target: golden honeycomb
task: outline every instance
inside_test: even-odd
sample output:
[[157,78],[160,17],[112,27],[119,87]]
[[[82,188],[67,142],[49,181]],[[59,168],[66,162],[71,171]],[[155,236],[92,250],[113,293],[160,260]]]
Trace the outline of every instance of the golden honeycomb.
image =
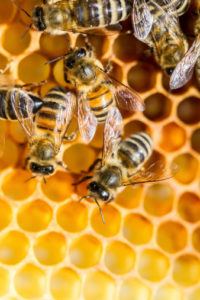
[[[129,85],[140,93],[146,105],[144,113],[131,113],[123,112],[125,129],[124,136],[143,130],[151,134],[154,144],[154,158],[163,161],[168,169],[174,161],[181,169],[171,180],[125,188],[111,204],[102,206],[106,225],[102,223],[98,208],[90,201],[78,202],[80,196],[86,193],[85,184],[75,188],[71,185],[74,179],[70,173],[59,171],[53,176],[47,179],[47,184],[34,180],[26,182],[30,175],[23,167],[23,162],[26,151],[26,137],[18,122],[0,121],[0,270],[0,299],[11,300],[27,299],[70,300],[200,300],[200,101],[199,92],[195,81],[190,82],[187,86],[172,93],[168,90],[168,81],[151,57],[145,54],[147,47],[132,36],[122,34],[107,36],[88,36],[97,56],[106,63],[110,58],[113,62],[113,76]],[[65,36],[53,36],[32,30],[24,38],[20,39],[29,24],[28,17],[17,10],[10,0],[0,0],[0,69],[4,68],[10,62],[9,72],[17,83],[39,82],[43,80],[48,80],[39,90],[43,97],[51,87],[58,84],[65,85],[62,73],[62,60],[52,64],[43,65],[49,60],[67,52],[68,47]],[[75,175],[86,169],[101,152],[103,130],[100,126],[93,141],[89,145],[83,144],[79,136],[74,142],[66,142],[61,152],[64,161]],[[29,13],[34,5],[40,4],[40,0],[17,0]],[[70,35],[72,45],[80,45],[84,42],[80,35]],[[77,126],[75,118],[70,129],[71,133]],[[129,28],[128,20],[123,27]]]

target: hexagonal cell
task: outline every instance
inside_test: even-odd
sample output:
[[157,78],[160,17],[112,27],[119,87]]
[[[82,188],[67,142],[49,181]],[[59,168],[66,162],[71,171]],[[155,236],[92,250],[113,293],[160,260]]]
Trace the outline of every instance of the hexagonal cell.
[[73,179],[71,175],[65,172],[58,171],[56,174],[48,178],[47,179],[47,183],[46,185],[43,181],[41,184],[41,187],[44,194],[51,200],[57,202],[61,202],[67,199],[73,193],[73,189],[72,182],[73,184]]
[[172,122],[162,127],[162,138],[160,144],[161,147],[166,151],[175,151],[179,149],[185,144],[186,140],[186,134],[185,130],[174,122]]
[[188,184],[192,182],[195,178],[197,174],[198,168],[198,161],[192,154],[188,153],[184,153],[175,157],[173,161],[173,164],[177,166],[177,170],[178,170],[177,174],[174,175],[174,178],[181,183],[186,184]]
[[176,287],[171,284],[166,283],[158,288],[152,300],[183,300],[183,294],[181,290],[177,287]]
[[10,284],[10,276],[9,271],[2,267],[0,267],[0,297],[1,297],[7,294],[9,290]]
[[22,53],[29,47],[31,39],[30,33],[28,33],[23,37],[25,38],[21,39],[22,35],[24,34],[27,29],[27,27],[20,23],[12,23],[11,25],[6,28],[3,32],[2,37],[2,44],[3,48],[7,51],[12,55],[18,55]]
[[117,299],[122,300],[150,300],[151,295],[151,291],[149,287],[144,283],[136,278],[132,277],[124,280],[121,284],[118,296],[119,298]]
[[[40,39],[40,52],[49,58],[57,58],[65,54],[69,51],[69,44],[66,38],[66,35],[53,35],[45,32],[41,34]],[[68,38],[70,37],[67,34]],[[56,44],[56,48],[55,46]]]
[[[12,200],[18,201],[22,201],[26,199],[31,196],[34,192],[36,187],[36,181],[35,179],[27,181],[30,177],[30,173],[24,170],[20,169],[15,169],[12,171],[4,177],[2,182],[1,189],[5,196]],[[12,189],[10,188],[12,185]]]
[[191,254],[185,254],[180,256],[176,259],[176,260],[173,267],[173,277],[176,283],[182,286],[188,287],[198,283],[200,279],[200,263],[199,258]]
[[1,1],[0,6],[0,24],[7,23],[11,21],[15,15],[16,11],[17,11],[16,7],[12,2],[11,0],[6,0],[8,1]]
[[0,70],[4,70],[6,68],[8,64],[8,58],[4,55],[0,53]]
[[[41,4],[41,0],[26,0],[26,1],[22,3],[20,2],[21,5],[23,9],[27,11],[31,16],[32,14],[33,8],[36,6],[40,6]],[[30,25],[30,17],[27,16],[24,12],[20,10],[19,12],[20,16],[20,18],[26,25]]]
[[200,252],[200,227],[197,227],[194,231],[192,235],[192,243],[194,248],[199,252]]
[[149,132],[148,128],[146,124],[138,120],[133,120],[129,122],[124,126],[124,137],[127,137],[133,134],[140,132]]
[[143,195],[143,191],[142,186],[138,185],[139,186],[129,186],[125,187],[123,191],[118,194],[115,199],[115,203],[116,203],[122,207],[128,209],[133,209],[139,206],[142,200]]
[[[5,138],[5,137],[3,134],[0,138],[1,143],[0,148],[0,170],[4,169],[8,167],[14,167],[18,161],[20,154],[20,150],[18,146],[8,137]],[[3,139],[1,142],[1,138]]]
[[42,235],[36,239],[35,244],[33,248],[36,259],[42,264],[45,265],[54,265],[60,263],[65,258],[67,249],[66,243],[66,239],[64,235],[60,233],[56,232],[49,232],[43,235]]
[[157,230],[157,242],[160,247],[165,251],[169,253],[175,253],[182,250],[187,244],[188,239],[187,230],[183,225],[177,222],[173,221],[166,221],[159,226]]
[[[142,55],[144,50],[146,47],[143,43],[139,42],[133,35],[120,34],[115,40],[114,42],[112,51],[117,57],[118,58],[124,62],[132,62],[133,60],[137,60]],[[126,47],[123,46],[126,45]]]
[[30,83],[39,82],[46,80],[49,76],[50,72],[50,68],[49,64],[44,65],[47,61],[47,59],[43,56],[37,53],[31,53],[23,58],[19,63],[18,68],[18,75],[19,79],[26,83]]
[[79,276],[76,271],[72,269],[67,267],[63,267],[53,272],[50,279],[50,291],[54,299],[59,300],[63,299],[78,300],[80,295],[81,285],[81,280]]
[[95,237],[94,236],[89,234],[85,234],[73,239],[72,244],[71,244],[69,253],[72,265],[73,264],[79,268],[89,268],[97,264],[98,264],[102,254],[102,245],[100,241]]
[[119,275],[126,274],[131,271],[134,267],[136,258],[136,255],[134,251],[131,247],[124,243],[120,241],[114,241],[109,243],[106,249],[104,257],[104,261],[107,268],[113,273]]
[[174,196],[174,192],[172,188],[167,184],[161,183],[163,184],[154,184],[147,188],[145,196],[144,199],[144,209],[150,214],[157,217],[161,217],[167,214],[172,210],[173,206]]
[[88,274],[85,281],[83,291],[85,300],[90,300],[97,299],[106,300],[115,299],[115,283],[111,276],[110,276],[104,272],[100,271],[95,271],[93,272]]
[[193,131],[191,138],[191,145],[193,149],[194,150],[199,153],[200,153],[200,128],[197,128],[197,129]]
[[156,76],[156,71],[152,64],[145,63],[141,62],[139,62],[139,63],[131,68],[128,72],[127,78],[128,82],[129,85],[135,90],[140,93],[145,92],[153,88],[155,84]]
[[5,264],[10,265],[14,265],[18,263],[24,259],[27,255],[29,250],[30,244],[28,238],[21,232],[14,230],[6,232],[3,234],[1,234],[0,239],[0,261]]
[[154,121],[160,121],[168,117],[171,111],[171,107],[172,105],[170,99],[167,98],[167,97],[160,93],[156,93],[151,95],[144,100],[145,107],[144,114],[149,120]]
[[152,236],[153,232],[153,225],[150,220],[149,220],[141,214],[131,213],[126,216],[124,220],[123,229],[123,236],[130,242],[135,245],[141,245],[149,242]]
[[82,203],[74,201],[71,201],[59,207],[58,211],[57,212],[57,222],[65,231],[72,232],[79,232],[83,230],[87,227],[88,223],[88,210],[86,206]]
[[[109,45],[109,41],[107,37],[102,35],[91,35],[91,33],[88,37],[89,42],[91,45],[93,49],[93,53],[95,57],[99,58],[103,56],[108,50]],[[83,35],[79,35],[76,41],[76,42],[75,46],[80,47],[85,47],[85,38]]]
[[46,283],[47,285],[46,279],[46,275],[44,271],[40,268],[39,267],[34,265],[35,264],[28,263],[23,266],[18,270],[17,271],[14,278],[14,286],[18,294],[22,297],[26,299],[37,299],[43,296],[46,290]]
[[169,267],[169,261],[167,257],[159,251],[154,249],[146,249],[145,251],[144,249],[140,255],[138,269],[139,274],[145,279],[152,282],[157,282],[163,279],[167,274]]
[[177,109],[177,114],[180,120],[185,123],[189,125],[191,124],[195,124],[200,121],[200,113],[199,115],[200,107],[200,102],[199,98],[193,97],[189,97],[180,102]]
[[200,198],[195,194],[190,192],[186,192],[181,195],[178,202],[178,212],[183,219],[189,222],[194,223],[200,221]]
[[19,225],[23,230],[31,232],[37,232],[43,230],[47,228],[52,218],[53,213],[51,208],[45,201],[41,200],[34,200],[22,206],[19,210],[17,216],[17,220]]
[[[96,154],[94,150],[90,147],[86,145],[82,144],[75,144],[70,147],[66,149],[63,156],[63,160],[64,162],[70,170],[71,172],[78,173],[78,174],[82,172],[80,171],[87,171],[90,166],[94,161],[96,157]],[[87,157],[87,160],[84,158]]]
[[105,223],[104,225],[98,208],[95,208],[93,211],[91,218],[91,224],[94,230],[98,233],[105,237],[110,237],[115,235],[119,232],[121,223],[121,216],[120,212],[116,208],[111,205],[106,205],[102,207],[102,212],[104,217]]
[[12,209],[8,203],[2,200],[0,200],[0,230],[2,230],[8,226],[12,219]]

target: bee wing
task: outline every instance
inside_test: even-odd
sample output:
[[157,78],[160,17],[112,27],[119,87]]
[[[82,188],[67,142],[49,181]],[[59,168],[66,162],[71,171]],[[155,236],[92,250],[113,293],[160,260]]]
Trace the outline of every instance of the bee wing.
[[89,143],[93,138],[96,131],[97,124],[97,120],[93,113],[91,111],[86,102],[84,98],[79,96],[78,99],[78,122],[80,134],[83,140],[87,143]]
[[121,114],[117,107],[112,107],[109,111],[106,120],[104,130],[103,152],[103,156],[102,161],[104,165],[112,153],[114,151],[113,150],[118,143],[119,142],[119,138],[122,134],[123,130],[123,122]]
[[13,77],[9,76],[11,75],[0,74],[0,86],[3,87],[9,88],[13,88],[15,84],[14,81]]
[[153,22],[153,17],[149,10],[149,8],[146,2],[146,0],[135,0],[133,1],[132,20],[134,31],[135,36],[140,40],[145,40],[146,38],[149,34],[151,30]]
[[29,97],[27,93],[19,89],[15,88],[11,90],[11,96],[10,94],[11,100],[12,108],[20,124],[24,130],[28,138],[32,137],[34,134],[35,128],[34,115],[32,112],[34,107],[34,103],[32,99]]
[[191,78],[194,70],[195,64],[200,54],[200,35],[197,36],[197,37],[190,48],[186,53],[181,60],[177,65],[171,76],[170,81],[170,89],[176,89],[181,87],[188,82]]

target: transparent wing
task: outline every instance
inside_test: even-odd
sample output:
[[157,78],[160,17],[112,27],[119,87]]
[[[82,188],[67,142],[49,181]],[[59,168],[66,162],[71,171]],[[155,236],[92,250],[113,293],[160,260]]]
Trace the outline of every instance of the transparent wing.
[[112,153],[114,148],[115,148],[116,144],[118,144],[120,136],[122,135],[123,129],[123,122],[121,114],[117,107],[112,107],[109,111],[106,120],[104,130],[104,135],[103,152],[103,156],[102,160],[104,165]]
[[9,88],[13,88],[15,84],[13,77],[12,77],[9,75],[1,74],[0,72],[0,86],[3,87]]
[[11,101],[13,110],[18,120],[25,132],[28,138],[32,137],[34,135],[35,129],[34,114],[32,113],[34,105],[34,103],[32,99],[23,91],[15,88],[11,92]]
[[78,100],[78,122],[80,134],[83,140],[87,143],[89,143],[93,138],[96,131],[97,124],[97,120],[93,113],[91,112],[89,107],[87,105],[84,98],[83,97],[79,97]]
[[177,65],[171,76],[170,81],[170,86],[171,90],[179,88],[186,84],[191,78],[193,74],[194,68],[197,60],[200,54],[200,35],[197,36],[197,37],[190,48]]
[[135,0],[133,1],[132,20],[134,31],[135,36],[140,40],[144,40],[149,34],[151,30],[153,22],[153,17],[146,2],[146,0]]

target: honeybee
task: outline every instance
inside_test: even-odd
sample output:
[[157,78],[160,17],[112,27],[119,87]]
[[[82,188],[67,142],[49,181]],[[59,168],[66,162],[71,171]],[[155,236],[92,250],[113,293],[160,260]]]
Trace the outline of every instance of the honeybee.
[[69,31],[76,32],[82,32],[88,29],[93,28],[102,28],[119,23],[127,18],[131,12],[132,8],[132,0],[88,0],[75,0],[71,1],[65,0],[57,1],[59,0],[45,1],[41,1],[44,3],[40,6],[36,6],[33,10],[31,15],[22,8],[19,4],[12,0],[17,6],[19,8],[25,12],[31,19],[32,23],[29,28],[33,25],[36,30],[41,31],[45,31],[49,32],[53,34],[61,34]]
[[[95,134],[96,128],[98,123],[104,123],[110,109],[117,104],[122,108],[130,111],[143,110],[142,100],[138,94],[133,90],[124,85],[107,74],[110,68],[109,64],[105,71],[102,64],[98,59],[92,56],[94,55],[91,48],[78,47],[80,48],[71,49],[69,53],[65,57],[63,62],[64,64],[64,77],[66,82],[71,84],[76,87],[78,103],[78,119],[79,129],[81,136],[86,143],[90,142]],[[88,44],[87,47],[91,47]]]
[[190,48],[186,53],[179,63],[177,65],[171,76],[170,81],[170,86],[171,90],[179,88],[185,85],[192,77],[194,70],[195,69],[197,81],[199,86],[200,86],[200,11],[199,2],[197,2],[197,18],[195,24],[194,33],[195,31],[196,38]]
[[[167,75],[171,75],[178,62],[179,62],[188,49],[188,43],[185,36],[182,32],[180,28],[176,11],[175,6],[176,1],[164,1],[164,6],[162,7],[155,1],[150,0],[146,4],[145,0],[133,0],[136,2],[133,8],[132,18],[135,36],[153,49],[154,56],[156,61],[166,73]],[[181,10],[180,8],[179,14],[181,14]]]
[[[73,185],[77,185],[87,180],[91,180],[87,186],[88,194],[80,199],[89,198],[94,200],[97,204],[100,210],[103,222],[105,223],[101,209],[98,200],[108,203],[112,201],[122,186],[133,185],[140,183],[158,181],[164,180],[164,172],[162,173],[155,171],[155,162],[150,164],[147,168],[142,168],[152,153],[152,139],[147,133],[143,132],[131,135],[123,140],[120,139],[123,129],[123,122],[120,114],[116,107],[112,107],[109,112],[105,123],[104,132],[104,142],[102,159],[97,159],[90,168],[89,171],[94,169],[94,175],[83,177],[80,181],[73,184]],[[164,169],[163,162],[158,161],[160,168]]]
[[39,112],[34,116],[31,111],[28,111],[28,117],[24,119],[21,110],[16,110],[17,102],[14,90],[11,94],[12,107],[17,117],[28,138],[29,148],[29,156],[27,157],[25,162],[28,168],[33,174],[33,178],[37,176],[41,176],[45,177],[53,174],[58,166],[64,166],[57,158],[63,140],[74,113],[76,101],[76,97],[72,92],[68,91],[61,87],[55,87],[49,91],[43,100],[43,105]]

